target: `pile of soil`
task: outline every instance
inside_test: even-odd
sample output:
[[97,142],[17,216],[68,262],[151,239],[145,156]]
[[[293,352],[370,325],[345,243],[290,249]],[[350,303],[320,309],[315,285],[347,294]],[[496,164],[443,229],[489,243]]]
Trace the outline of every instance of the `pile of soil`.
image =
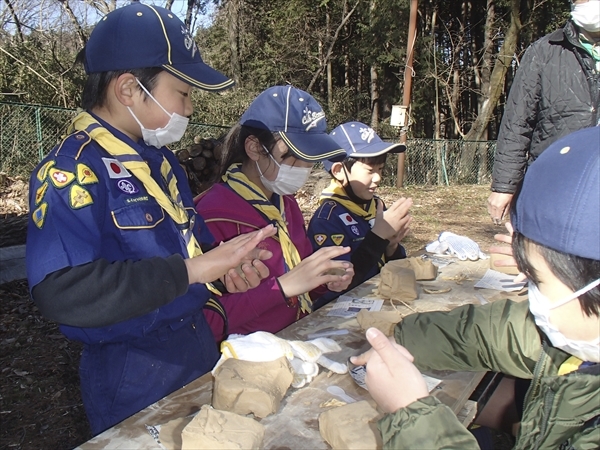
[[[0,390],[0,448],[15,449],[40,449],[73,448],[92,437],[88,426],[79,391],[78,363],[82,348],[80,344],[68,340],[60,333],[56,324],[43,318],[30,298],[26,281],[20,280],[0,285],[0,364],[2,375]],[[393,188],[380,188],[380,195],[388,205],[401,195],[413,197],[414,202],[412,232],[403,242],[409,252],[416,252],[446,230],[469,237],[479,243],[484,252],[493,241],[493,233],[504,232],[504,228],[493,225],[487,216],[485,202],[489,191],[487,186],[457,186],[453,187],[409,187],[400,191]],[[0,179],[0,235],[15,236],[8,245],[24,243],[27,206],[27,184],[22,179]],[[316,173],[297,196],[307,222],[318,203],[318,194],[330,180],[325,173]]]

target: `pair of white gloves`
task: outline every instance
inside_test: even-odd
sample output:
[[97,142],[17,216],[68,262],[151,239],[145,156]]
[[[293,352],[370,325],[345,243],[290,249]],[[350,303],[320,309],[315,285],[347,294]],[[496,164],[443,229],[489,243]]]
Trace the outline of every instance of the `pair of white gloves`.
[[426,249],[427,252],[438,254],[449,254],[455,256],[461,260],[471,260],[486,259],[489,257],[483,253],[477,243],[467,237],[458,235],[447,231],[440,234],[437,240],[427,244]]
[[221,343],[221,357],[211,372],[214,376],[216,370],[226,359],[233,358],[247,361],[260,362],[273,361],[283,356],[287,358],[293,371],[292,387],[300,388],[309,383],[319,372],[318,364],[335,373],[342,374],[347,372],[347,366],[329,359],[323,354],[341,351],[340,347],[334,340],[327,338],[319,338],[307,341],[291,341],[280,338],[268,332],[259,331],[248,335],[230,335],[228,339]]

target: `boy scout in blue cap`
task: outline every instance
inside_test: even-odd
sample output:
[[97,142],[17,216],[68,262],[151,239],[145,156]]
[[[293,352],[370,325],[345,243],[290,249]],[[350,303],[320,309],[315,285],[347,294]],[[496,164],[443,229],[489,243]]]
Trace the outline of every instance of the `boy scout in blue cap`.
[[[203,254],[200,246],[212,246],[214,239],[195,210],[187,179],[167,145],[181,139],[192,111],[190,92],[193,86],[214,92],[232,86],[232,81],[203,63],[196,44],[181,21],[168,10],[136,2],[107,14],[96,26],[82,54],[88,77],[82,98],[84,111],[71,122],[68,136],[48,154],[32,174],[30,185],[31,219],[28,226],[27,267],[31,293],[42,314],[58,322],[64,335],[85,344],[80,365],[81,391],[93,434],[108,428],[210,370],[218,358],[217,348],[202,311],[212,294],[220,294],[212,282],[221,278],[229,290],[241,292],[257,285],[269,272],[259,259],[269,257],[269,252],[254,250],[259,242],[276,231],[270,227],[238,238]],[[241,263],[246,281],[233,268]]]
[[[328,246],[351,246],[351,252],[341,257],[353,262],[355,273],[350,289],[379,273],[380,269],[387,261],[406,257],[406,252],[400,241],[407,234],[411,220],[409,210],[413,200],[401,198],[386,211],[382,200],[374,194],[380,182],[388,153],[397,153],[405,151],[405,145],[382,141],[372,128],[360,122],[349,122],[336,127],[329,135],[346,151],[346,158],[340,162],[324,161],[324,168],[331,173],[333,178],[330,185],[321,194],[319,207],[313,215],[308,228],[308,234],[315,250]],[[315,309],[322,306],[336,297],[334,293],[329,293],[314,303]]]
[[513,200],[510,216],[513,229],[512,249],[519,269],[529,280],[528,300],[519,303],[508,300],[498,301],[481,306],[466,305],[447,312],[418,313],[404,318],[395,328],[394,337],[389,340],[379,331],[372,328],[367,331],[367,337],[374,349],[352,360],[356,364],[367,364],[366,382],[370,393],[387,415],[378,422],[385,448],[478,448],[474,438],[447,406],[429,394],[419,370],[448,369],[463,371],[492,371],[532,380],[525,399],[522,421],[516,439],[514,449],[597,449],[600,442],[600,171],[600,127],[592,127],[574,133],[555,142],[528,168],[521,186]]

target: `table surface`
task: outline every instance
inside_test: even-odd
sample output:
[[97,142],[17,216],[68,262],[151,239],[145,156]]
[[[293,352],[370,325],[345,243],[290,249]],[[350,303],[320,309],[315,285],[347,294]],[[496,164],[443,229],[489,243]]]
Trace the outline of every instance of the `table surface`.
[[[291,449],[302,448],[325,449],[331,448],[321,438],[318,427],[318,415],[326,409],[321,404],[334,397],[325,390],[331,385],[337,385],[343,388],[347,394],[356,399],[373,401],[368,392],[357,385],[348,374],[338,375],[321,368],[319,375],[308,385],[300,389],[289,388],[277,413],[260,420],[265,427],[265,435],[262,448],[268,449],[285,448]],[[83,444],[78,448],[85,449],[102,449],[161,448],[147,430],[145,425],[160,425],[174,419],[189,416],[197,412],[203,404],[210,404],[213,384],[212,375],[208,373]],[[467,303],[481,304],[481,297],[491,302],[508,295],[485,289],[475,289],[474,285],[483,275],[489,266],[489,260],[458,261],[441,268],[435,281],[419,281],[419,299],[404,305],[397,301],[384,303],[383,310],[396,309],[406,315],[416,311],[448,310]],[[345,362],[349,356],[356,354],[368,344],[355,318],[343,318],[327,316],[331,304],[291,325],[277,334],[281,338],[307,340],[308,335],[322,329],[331,327],[349,329],[349,334],[332,336],[342,347],[342,352],[326,355],[336,361]],[[431,393],[457,413],[461,410],[486,372],[430,371],[425,374],[443,380]],[[379,280],[378,275],[346,294],[356,297],[377,297],[376,291]],[[432,290],[451,290],[445,293],[427,294],[422,289],[428,287]]]

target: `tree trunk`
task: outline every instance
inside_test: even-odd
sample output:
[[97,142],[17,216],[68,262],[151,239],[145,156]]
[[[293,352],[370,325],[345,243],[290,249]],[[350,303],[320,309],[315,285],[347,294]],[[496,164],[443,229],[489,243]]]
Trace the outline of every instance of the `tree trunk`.
[[[511,64],[516,48],[520,31],[522,27],[520,16],[520,0],[511,0],[511,20],[510,25],[505,34],[503,43],[499,51],[492,71],[490,77],[489,88],[482,103],[481,111],[474,122],[470,130],[466,135],[464,140],[475,141],[481,140],[485,130],[486,130],[493,112],[502,93],[506,73]],[[461,156],[460,173],[461,178],[468,176],[471,168],[475,149],[467,146]]]
[[240,49],[240,16],[241,0],[228,0],[226,4],[226,12],[228,19],[227,24],[227,36],[231,54],[230,59],[230,65],[232,77],[238,87],[241,87],[242,70],[241,66]]
[[22,44],[24,42],[24,38],[21,27],[21,23],[16,13],[10,0],[5,0],[5,1],[15,24],[15,26],[17,30],[17,35],[19,39],[19,40]]
[[378,125],[379,119],[379,98],[378,75],[377,68],[375,65],[371,65],[370,72],[370,81],[371,115],[371,119],[370,124],[372,128],[376,130]]
[[81,47],[85,46],[87,39],[87,37],[75,15],[73,11],[70,7],[67,0],[59,0],[63,8],[67,14],[76,31],[77,37]]

